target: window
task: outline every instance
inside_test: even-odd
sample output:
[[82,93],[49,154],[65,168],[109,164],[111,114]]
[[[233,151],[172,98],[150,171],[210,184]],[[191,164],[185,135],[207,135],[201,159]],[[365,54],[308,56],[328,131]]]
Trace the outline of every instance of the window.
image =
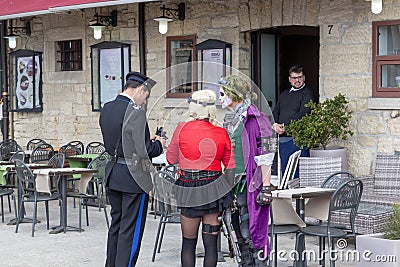
[[166,59],[167,67],[167,90],[166,97],[176,98],[181,97],[181,98],[189,96],[195,89],[195,84],[193,83],[194,77],[194,67],[193,63],[195,56],[195,48],[196,36],[181,36],[177,37],[167,37],[167,61]]
[[373,97],[400,97],[400,20],[391,21],[373,22],[373,40],[372,44],[373,58],[373,78],[372,76],[373,84]]
[[67,41],[57,41],[57,54],[56,56],[57,60],[56,71],[78,71],[82,70],[82,40],[71,40]]

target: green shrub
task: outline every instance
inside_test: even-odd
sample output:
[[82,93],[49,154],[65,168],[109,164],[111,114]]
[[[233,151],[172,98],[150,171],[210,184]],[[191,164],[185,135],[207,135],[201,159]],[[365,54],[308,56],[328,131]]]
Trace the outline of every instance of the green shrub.
[[348,102],[344,95],[340,94],[331,99],[327,99],[323,102],[317,103],[311,101],[304,106],[309,107],[312,109],[311,113],[304,116],[299,120],[292,120],[289,125],[285,127],[286,132],[293,137],[295,144],[299,147],[313,148],[322,147],[324,150],[332,140],[339,139],[345,140],[354,133],[348,129],[352,113],[348,106]]
[[394,214],[391,218],[386,221],[384,229],[384,237],[385,239],[396,240],[400,239],[400,206],[397,204],[393,204],[392,206],[394,213]]

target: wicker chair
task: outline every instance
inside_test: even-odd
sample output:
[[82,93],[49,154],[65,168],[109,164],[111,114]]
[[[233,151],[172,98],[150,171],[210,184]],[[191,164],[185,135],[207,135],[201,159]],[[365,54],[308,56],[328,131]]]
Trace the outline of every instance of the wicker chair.
[[327,177],[336,172],[341,171],[341,157],[334,158],[326,157],[300,157],[299,164],[299,171],[300,187],[320,187]]
[[[365,176],[358,178],[363,182],[364,188],[363,195],[359,207],[357,216],[355,218],[355,231],[359,234],[367,234],[378,233],[382,231],[386,221],[393,215],[393,211],[391,205],[395,203],[400,203],[400,155],[388,155],[378,154],[376,158],[375,173],[373,176]],[[343,224],[344,223],[343,219],[348,212],[344,211],[339,212],[334,214],[331,220],[335,223]]]

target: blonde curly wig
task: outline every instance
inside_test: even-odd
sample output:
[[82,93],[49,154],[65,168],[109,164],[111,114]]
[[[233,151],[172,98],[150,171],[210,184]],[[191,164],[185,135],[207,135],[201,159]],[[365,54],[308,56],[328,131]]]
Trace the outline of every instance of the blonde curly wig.
[[200,119],[206,119],[208,118],[210,122],[216,125],[219,124],[216,120],[216,104],[215,106],[216,96],[213,90],[200,90],[193,92],[189,105],[189,114],[191,120]]

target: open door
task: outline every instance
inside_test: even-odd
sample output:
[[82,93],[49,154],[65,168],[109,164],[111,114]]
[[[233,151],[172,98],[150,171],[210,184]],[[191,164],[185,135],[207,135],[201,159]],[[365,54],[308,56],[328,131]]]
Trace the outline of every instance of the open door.
[[306,77],[306,84],[313,90],[316,97],[319,98],[319,28],[306,26],[284,26],[264,30],[252,33],[252,79],[257,84],[264,95],[272,110],[278,99],[280,92],[290,88],[290,84],[288,80],[288,72],[291,66],[299,64],[303,66]]

